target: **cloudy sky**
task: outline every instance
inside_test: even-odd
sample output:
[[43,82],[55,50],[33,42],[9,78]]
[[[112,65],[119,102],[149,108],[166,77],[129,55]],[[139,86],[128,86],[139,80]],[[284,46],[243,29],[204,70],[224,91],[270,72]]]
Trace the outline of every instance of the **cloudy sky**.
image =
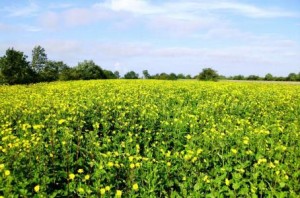
[[122,73],[132,70],[141,73],[145,68],[152,74],[163,72],[171,72],[195,75],[207,66],[213,68],[223,75],[233,75],[240,74],[247,75],[254,74],[263,76],[267,73],[284,76],[292,72],[300,73],[300,0],[294,0],[88,0],[55,0],[49,1],[27,0],[0,0],[0,56],[4,55],[7,48],[12,47],[23,52],[31,58],[31,51],[36,44],[44,47],[48,55],[48,59],[55,60],[61,60],[71,66],[75,66],[79,62],[85,60],[92,60],[105,69],[118,70]]

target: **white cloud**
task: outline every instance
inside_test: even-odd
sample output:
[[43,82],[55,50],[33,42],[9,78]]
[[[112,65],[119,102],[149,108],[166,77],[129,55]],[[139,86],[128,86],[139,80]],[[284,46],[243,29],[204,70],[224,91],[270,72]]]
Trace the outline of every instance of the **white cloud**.
[[32,1],[29,1],[29,4],[25,6],[18,6],[20,7],[12,6],[4,7],[4,11],[8,12],[8,17],[26,17],[35,15],[39,10],[40,9],[38,5]]
[[40,18],[39,17],[39,21],[40,25],[46,29],[55,30],[59,27],[61,20],[59,14],[58,14],[55,12],[47,12],[43,14],[42,14]]
[[38,32],[42,30],[40,27],[30,25],[22,24],[15,24],[11,25],[13,24],[0,23],[0,30],[3,32],[16,33],[25,32],[23,31],[30,32]]
[[123,11],[130,12],[136,14],[155,14],[159,13],[163,11],[160,7],[156,6],[152,6],[148,1],[138,0],[111,0],[107,1],[103,2],[105,3],[100,3],[93,5],[97,7],[102,7],[113,10],[114,11]]
[[46,12],[40,16],[39,21],[42,26],[44,26],[44,28],[54,30],[58,30],[59,28],[64,29],[71,27],[86,25],[113,17],[113,15],[107,10],[106,10],[91,6],[92,7],[82,8],[82,7],[66,9],[61,11],[50,11]]
[[217,10],[229,10],[237,13],[238,14],[254,18],[271,18],[290,17],[299,17],[299,13],[296,13],[280,9],[268,8],[261,8],[253,5],[234,2],[221,2],[221,3],[210,5],[209,8]]
[[75,5],[68,3],[59,3],[55,2],[57,3],[51,3],[48,7],[51,9],[64,9],[73,7]]
[[245,16],[255,18],[265,18],[288,17],[299,17],[299,13],[292,12],[277,8],[264,8],[244,3],[240,3],[232,1],[218,1],[214,0],[208,1],[190,1],[182,0],[174,2],[175,1],[164,1],[157,3],[149,3],[152,1],[128,0],[107,0],[103,3],[96,4],[100,7],[105,7],[114,11],[123,11],[130,12],[136,14],[146,15],[155,14],[162,14],[165,16],[173,17],[179,19],[192,19],[198,18],[197,15],[208,15],[212,11],[218,10],[222,10],[239,14]]

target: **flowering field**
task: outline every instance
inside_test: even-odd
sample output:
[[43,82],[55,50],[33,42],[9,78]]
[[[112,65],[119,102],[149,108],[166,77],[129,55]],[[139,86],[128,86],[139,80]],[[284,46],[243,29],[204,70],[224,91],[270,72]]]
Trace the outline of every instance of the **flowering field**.
[[0,197],[141,197],[268,197],[300,197],[300,85],[221,82],[173,81],[129,80],[114,80],[110,81],[86,81],[62,82],[24,86],[0,86]]

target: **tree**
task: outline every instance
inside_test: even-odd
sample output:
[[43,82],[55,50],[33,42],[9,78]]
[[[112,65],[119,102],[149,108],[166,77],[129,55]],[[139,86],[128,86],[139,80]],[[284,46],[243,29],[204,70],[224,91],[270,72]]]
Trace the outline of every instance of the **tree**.
[[22,53],[24,52],[14,50],[13,48],[6,50],[6,54],[0,59],[0,67],[1,75],[3,79],[4,82],[12,85],[13,84],[22,84],[31,83],[35,81],[35,72],[31,69],[28,61],[27,60],[27,56]]
[[87,61],[88,60],[84,60],[84,61],[77,64],[79,65],[75,68],[76,72],[76,78],[84,80],[95,79],[106,79],[106,77],[101,67],[97,65],[91,60]]
[[287,81],[297,81],[298,76],[297,75],[296,73],[290,73],[287,78]]
[[143,74],[145,79],[150,79],[151,77],[151,76],[148,71],[149,70],[143,70]]
[[120,74],[119,71],[115,71],[114,74],[118,80],[120,78]]
[[59,79],[60,74],[68,68],[68,66],[61,61],[47,61],[43,69],[44,70],[41,70],[39,74],[41,81],[45,81],[49,82],[51,81],[55,81]]
[[217,81],[219,77],[218,73],[216,73],[218,72],[210,68],[204,68],[200,74],[199,72],[198,79],[198,80],[202,80],[211,81],[211,80],[213,81]]
[[170,80],[177,80],[177,75],[175,73],[171,73],[169,74],[167,79]]
[[74,80],[78,80],[79,78],[77,72],[75,68],[66,67],[65,69],[64,67],[63,71],[62,69],[59,75],[59,80],[63,81]]
[[139,77],[139,75],[133,71],[130,71],[128,72],[124,75],[125,80],[126,79],[138,79]]
[[117,77],[112,71],[108,70],[103,70],[104,73],[106,78],[109,79],[116,79]]
[[180,79],[186,79],[186,76],[183,74],[181,73],[177,75],[177,78]]
[[275,80],[274,79],[274,78],[272,74],[269,73],[265,75],[264,80],[269,81]]
[[235,75],[237,76],[233,76],[232,79],[235,80],[245,80],[245,77],[242,75]]
[[260,80],[260,77],[256,75],[250,75],[245,79],[248,80],[255,80],[253,81],[257,80]]
[[40,46],[35,46],[33,50],[32,51],[32,59],[31,66],[34,71],[38,74],[43,70],[46,65],[48,58],[47,60],[47,55],[45,51],[45,49]]

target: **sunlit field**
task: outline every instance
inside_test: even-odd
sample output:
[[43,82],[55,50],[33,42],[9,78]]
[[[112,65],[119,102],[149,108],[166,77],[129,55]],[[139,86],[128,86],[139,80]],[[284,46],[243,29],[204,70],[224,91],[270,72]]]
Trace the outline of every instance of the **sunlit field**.
[[0,197],[138,197],[300,197],[300,86],[295,84],[236,82],[164,81],[146,80],[101,80],[99,81],[84,81],[45,83],[25,86],[0,86]]

